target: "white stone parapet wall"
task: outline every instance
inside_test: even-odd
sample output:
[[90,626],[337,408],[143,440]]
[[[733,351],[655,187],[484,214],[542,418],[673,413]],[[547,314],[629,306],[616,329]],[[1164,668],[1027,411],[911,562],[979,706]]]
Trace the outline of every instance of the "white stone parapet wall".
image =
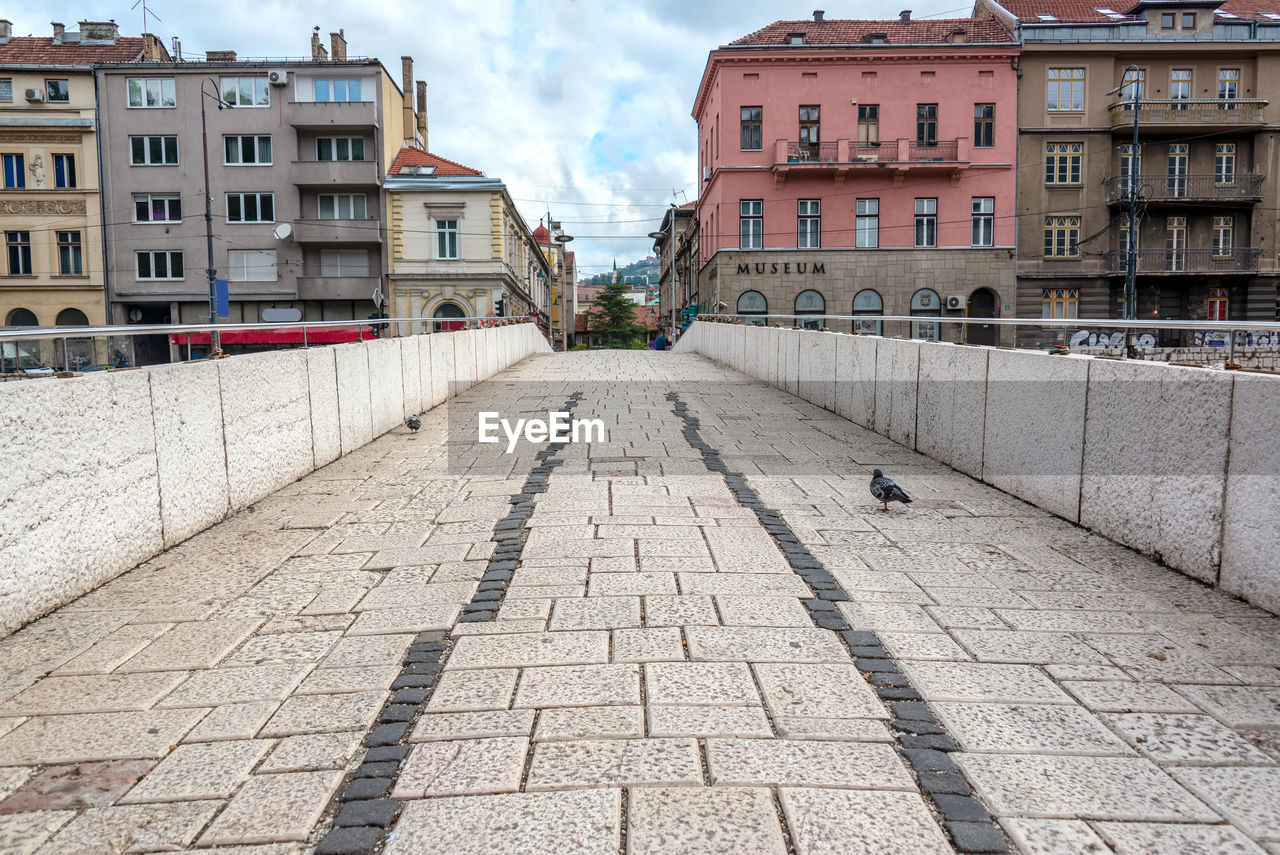
[[788,392],[1061,517],[1156,558],[1186,574],[1277,614],[1280,609],[1280,377],[1137,361],[1125,361],[814,331],[696,322],[679,338],[675,351],[696,352]]
[[551,352],[546,340],[532,323],[484,329],[437,333],[89,375],[69,379],[20,381],[0,384],[0,492],[0,636],[88,592],[142,562],[400,425],[410,417],[533,354]]

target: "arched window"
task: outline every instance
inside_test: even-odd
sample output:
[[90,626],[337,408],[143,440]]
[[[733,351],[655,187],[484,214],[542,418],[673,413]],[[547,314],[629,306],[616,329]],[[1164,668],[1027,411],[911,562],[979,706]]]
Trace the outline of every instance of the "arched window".
[[767,315],[767,300],[761,292],[753,290],[749,290],[742,293],[737,300],[737,315]]
[[24,308],[18,308],[11,311],[8,316],[6,322],[6,326],[38,326],[38,319],[34,313]]
[[[39,355],[40,341],[17,341],[0,342],[0,370],[6,373],[28,368],[36,368],[42,365]],[[6,319],[6,327],[34,327],[39,325],[37,317],[33,312],[24,308],[18,308],[10,311]]]
[[433,318],[438,321],[435,325],[435,331],[451,331],[463,329],[465,323],[460,320],[453,320],[467,317],[464,309],[455,303],[449,302],[443,302],[433,311]]
[[[931,289],[920,289],[912,296],[909,313],[913,316],[939,316],[941,307],[939,295]],[[912,321],[911,338],[918,339],[937,341],[939,337],[939,324],[935,322],[918,322]]]
[[87,317],[83,311],[73,308],[68,308],[59,312],[56,318],[56,326],[88,326],[89,322]]
[[[852,315],[870,318],[883,315],[883,300],[880,294],[872,289],[864,289],[856,294],[853,302]],[[877,320],[867,320],[859,319],[853,321],[853,332],[878,336],[882,334],[882,322]]]
[[815,290],[809,289],[799,293],[795,299],[795,305],[794,314],[799,315],[813,315],[820,316],[811,320],[806,318],[797,318],[795,325],[800,328],[816,330],[821,328],[824,324],[821,316],[825,315],[825,300],[822,294]]

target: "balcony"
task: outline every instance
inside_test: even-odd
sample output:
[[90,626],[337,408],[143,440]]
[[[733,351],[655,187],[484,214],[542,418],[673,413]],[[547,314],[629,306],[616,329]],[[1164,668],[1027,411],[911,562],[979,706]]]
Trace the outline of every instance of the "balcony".
[[367,244],[381,242],[381,222],[375,218],[365,219],[298,219],[293,222],[293,239],[299,243]]
[[780,184],[788,173],[835,175],[839,185],[850,172],[888,170],[900,171],[925,168],[960,169],[969,166],[969,139],[940,140],[930,146],[909,139],[887,140],[871,143],[841,139],[834,141],[810,144],[786,140],[776,140],[773,171]]
[[304,187],[323,188],[375,186],[380,183],[380,176],[376,161],[292,161],[292,182],[296,185]]
[[[1138,249],[1137,254],[1137,273],[1141,275],[1169,275],[1202,274],[1226,275],[1233,274],[1255,274],[1259,271],[1261,248],[1241,247],[1222,252],[1211,248],[1156,249]],[[1107,252],[1108,275],[1124,275],[1126,271],[1127,252],[1123,250]]]
[[298,276],[297,281],[298,300],[368,300],[375,289],[380,288],[381,276]]
[[[1149,99],[1140,99],[1137,118],[1140,129],[1145,130],[1222,126],[1226,127],[1261,126],[1264,122],[1264,109],[1270,102],[1265,99]],[[1128,100],[1112,104],[1110,108],[1113,131],[1131,130],[1134,123],[1133,102]]]
[[[1142,204],[1210,204],[1214,205],[1249,204],[1261,201],[1261,186],[1265,175],[1235,172],[1228,180],[1213,174],[1199,174],[1176,176],[1162,174],[1138,176],[1138,199]],[[1112,176],[1105,182],[1107,199],[1110,204],[1124,204],[1128,202],[1130,185],[1127,176]]]
[[294,128],[322,131],[347,130],[364,130],[378,125],[376,106],[375,102],[288,102],[288,121]]

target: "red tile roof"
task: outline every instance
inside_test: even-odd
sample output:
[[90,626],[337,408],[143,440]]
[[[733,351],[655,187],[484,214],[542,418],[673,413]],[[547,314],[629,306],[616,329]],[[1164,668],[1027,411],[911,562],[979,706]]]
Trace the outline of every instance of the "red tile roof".
[[533,235],[536,243],[543,245],[549,245],[549,231],[540,219],[539,226],[534,230]]
[[[1050,15],[1058,21],[1073,23],[1106,23],[1119,20],[1098,11],[1104,7],[1125,16],[1136,6],[1132,0],[1115,4],[1102,0],[1095,2],[1088,0],[994,0],[1004,9],[1022,22],[1051,24],[1055,22],[1039,18],[1038,15]],[[1276,20],[1263,17],[1264,11],[1280,15],[1280,0],[1227,0],[1218,7],[1219,11],[1229,12],[1243,19],[1267,21]]]
[[398,173],[402,167],[411,166],[434,166],[436,176],[483,176],[483,172],[435,155],[415,146],[406,146],[401,148],[388,172],[393,175]]
[[8,43],[0,45],[0,64],[34,64],[64,66],[86,66],[100,62],[131,62],[142,57],[144,43],[142,37],[119,37],[114,44],[53,43],[52,37],[27,37],[13,37]]
[[1007,43],[1013,41],[1010,34],[995,18],[966,18],[958,19],[924,20],[903,22],[899,19],[879,20],[846,20],[830,19],[819,22],[811,20],[780,20],[732,42],[730,46],[785,45],[792,34],[803,34],[807,45],[850,45],[864,43],[870,34],[884,34],[888,44],[951,44],[951,36],[958,29],[964,30],[965,42],[990,43]]

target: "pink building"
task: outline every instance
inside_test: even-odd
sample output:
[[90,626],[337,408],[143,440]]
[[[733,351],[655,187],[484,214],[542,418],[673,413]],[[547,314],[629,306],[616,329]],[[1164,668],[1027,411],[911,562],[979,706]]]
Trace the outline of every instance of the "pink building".
[[[779,21],[711,52],[692,113],[699,125],[701,312],[865,315],[854,327],[871,333],[882,329],[874,315],[1000,316],[1012,302],[1014,285],[1017,73],[1019,46],[994,18],[912,21],[908,11],[895,21],[827,20],[816,11],[813,20]],[[911,336],[995,343],[996,328],[923,321],[911,324]],[[906,335],[905,325],[890,325],[884,334]],[[848,329],[848,322],[832,322],[831,329]]]

